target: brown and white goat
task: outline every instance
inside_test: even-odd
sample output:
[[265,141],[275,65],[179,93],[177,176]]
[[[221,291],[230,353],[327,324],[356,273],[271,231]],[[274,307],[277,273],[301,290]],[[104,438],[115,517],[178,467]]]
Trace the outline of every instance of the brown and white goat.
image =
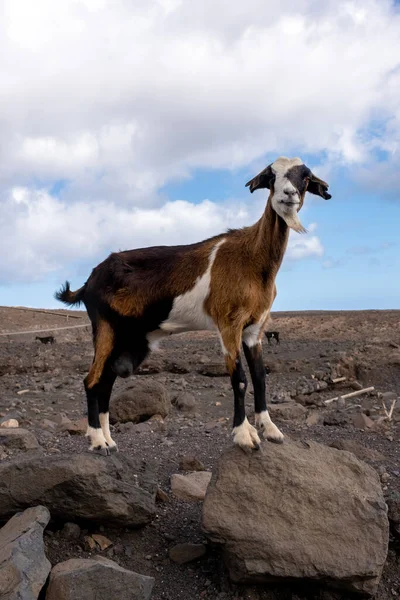
[[270,441],[283,442],[283,435],[270,419],[266,402],[265,379],[261,340],[276,293],[275,280],[288,243],[289,229],[304,231],[298,217],[307,190],[326,199],[331,197],[327,192],[328,184],[317,178],[301,160],[281,157],[246,184],[252,192],[260,188],[269,188],[270,192],[264,213],[258,222],[252,226],[228,232],[192,245],[153,247],[113,253],[93,270],[88,280],[79,290],[71,292],[68,281],[55,297],[69,306],[84,302],[92,324],[95,355],[91,368],[84,382],[88,406],[88,432],[91,442],[91,450],[107,454],[117,449],[109,430],[109,400],[116,376],[126,377],[132,374],[159,340],[171,334],[194,330],[217,330],[231,380],[234,397],[233,441],[244,449],[258,449],[260,441],[256,428],[249,424],[245,414],[245,395],[247,383],[240,357],[241,345],[248,364],[254,389],[255,423]]

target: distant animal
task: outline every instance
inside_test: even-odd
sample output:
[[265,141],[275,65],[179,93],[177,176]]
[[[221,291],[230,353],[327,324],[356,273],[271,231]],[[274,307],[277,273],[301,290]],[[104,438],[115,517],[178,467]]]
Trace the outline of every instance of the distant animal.
[[271,343],[271,339],[275,339],[276,340],[276,344],[280,344],[279,334],[280,333],[275,331],[273,332],[268,331],[264,333],[267,338],[268,342],[269,345]]
[[49,336],[43,337],[36,336],[35,339],[35,340],[39,340],[42,344],[54,344],[56,340],[55,339],[53,336]]
[[258,449],[261,441],[256,429],[248,422],[245,412],[245,397],[247,382],[240,356],[241,345],[248,364],[254,389],[255,422],[269,441],[283,442],[283,435],[270,418],[266,403],[265,374],[261,341],[276,294],[275,279],[286,251],[290,228],[298,232],[305,231],[297,215],[303,204],[306,191],[329,200],[328,184],[320,179],[298,158],[291,159],[280,157],[247,183],[251,193],[263,187],[270,190],[265,210],[258,222],[251,226],[229,231],[198,243],[178,246],[160,246],[113,253],[95,268],[84,285],[76,291],[71,291],[69,281],[54,296],[66,305],[73,306],[84,303],[92,325],[94,352],[93,363],[84,381],[88,407],[88,433],[92,451],[107,455],[118,449],[109,429],[109,400],[116,377],[128,377],[134,372],[159,341],[170,334],[188,331],[212,329],[217,331],[232,385],[234,399],[233,442],[244,449]]

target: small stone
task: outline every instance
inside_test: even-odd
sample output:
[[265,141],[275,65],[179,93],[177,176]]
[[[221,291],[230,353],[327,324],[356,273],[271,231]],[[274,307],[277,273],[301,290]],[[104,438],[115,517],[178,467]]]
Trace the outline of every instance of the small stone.
[[381,479],[382,483],[387,483],[389,481],[390,477],[390,475],[386,472],[381,475]]
[[353,422],[354,426],[358,429],[370,429],[375,426],[374,425],[374,421],[367,416],[366,414],[362,413],[357,413],[353,418]]
[[193,394],[185,391],[180,393],[174,400],[173,403],[177,409],[183,412],[194,412],[196,405],[196,400]]
[[179,465],[179,470],[182,471],[192,471],[190,472],[199,471],[205,471],[205,467],[203,463],[196,458],[191,456],[186,456],[181,459]]
[[68,540],[77,540],[80,538],[81,530],[78,524],[72,523],[66,522],[68,523],[65,523],[62,530],[61,531],[61,537]]
[[321,416],[318,412],[314,410],[315,411],[311,412],[307,418],[306,423],[307,426],[310,427],[316,425],[320,422],[321,418]]
[[160,488],[158,488],[156,494],[156,501],[164,503],[169,501],[169,497],[167,493],[163,490]]
[[92,534],[92,536],[91,536],[95,542],[99,545],[100,549],[103,551],[110,547],[113,543],[113,542],[106,537],[100,534]]
[[14,419],[9,419],[5,421],[3,421],[0,425],[0,427],[5,428],[17,428],[19,427],[19,423],[18,420]]
[[196,560],[200,558],[206,554],[206,546],[203,544],[181,543],[183,544],[178,544],[169,550],[169,556],[172,561],[178,564],[184,564]]
[[382,393],[381,398],[383,401],[384,402],[392,402],[398,398],[398,396],[396,393],[388,391],[389,392],[386,392]]
[[95,550],[97,547],[96,541],[94,540],[92,536],[85,536],[84,539],[86,547],[87,545],[88,550]]

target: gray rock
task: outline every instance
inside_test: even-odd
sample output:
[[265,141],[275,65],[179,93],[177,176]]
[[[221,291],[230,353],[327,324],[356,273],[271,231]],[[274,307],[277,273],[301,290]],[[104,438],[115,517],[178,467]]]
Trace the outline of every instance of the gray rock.
[[65,523],[62,530],[61,531],[61,536],[65,539],[72,540],[76,540],[80,538],[81,531],[80,526],[74,523],[66,522],[68,523]]
[[13,516],[0,531],[0,600],[36,600],[45,583],[51,568],[51,564],[46,557],[44,551],[43,532],[50,518],[50,512],[44,506],[36,506]]
[[195,457],[191,456],[185,456],[180,459],[179,466],[179,470],[182,471],[192,471],[190,472],[199,471],[205,471],[205,467],[203,463]]
[[117,422],[124,423],[128,422],[139,423],[148,419],[154,415],[160,415],[164,419],[169,412],[170,406],[170,402],[166,388],[156,381],[148,380],[135,381],[127,386],[118,394],[112,400],[110,406],[110,422],[113,423]]
[[273,420],[275,418],[283,420],[304,420],[307,413],[307,409],[300,404],[294,403],[286,403],[282,404],[274,404],[269,407],[269,411]]
[[10,449],[25,450],[37,450],[41,448],[34,434],[27,430],[20,428],[0,428],[0,444],[5,447]]
[[136,527],[148,523],[155,513],[156,478],[151,467],[139,459],[128,458],[122,454],[106,457],[88,453],[84,454],[68,454],[45,457],[36,456],[0,463],[0,518],[5,518],[24,508],[37,504],[42,504],[48,507],[54,517],[67,521],[89,520],[93,522]]
[[93,559],[71,559],[59,564],[52,570],[45,600],[108,600],[112,599],[125,600],[150,600],[154,579],[123,568],[113,561],[102,557],[97,557]]
[[204,471],[202,472],[195,472],[185,475],[175,474],[171,476],[171,491],[177,498],[188,501],[198,501],[204,500],[207,488],[211,479],[211,472]]
[[179,394],[173,401],[174,406],[179,410],[183,412],[194,412],[196,405],[196,400],[193,394],[184,391]]
[[183,544],[178,544],[169,550],[169,556],[172,561],[178,564],[184,564],[196,560],[200,558],[206,554],[206,547],[204,544],[182,543]]
[[231,578],[238,582],[260,583],[275,580],[298,580],[313,581],[355,592],[372,594],[376,592],[387,554],[389,533],[387,511],[378,475],[376,471],[347,452],[340,451],[312,442],[305,443],[287,442],[282,445],[269,445],[268,452],[247,455],[235,447],[223,453],[209,487],[203,507],[203,528],[212,541],[223,544],[223,554]]
[[396,492],[392,492],[391,496],[387,499],[388,509],[388,515],[392,531],[396,538],[400,539],[400,493]]

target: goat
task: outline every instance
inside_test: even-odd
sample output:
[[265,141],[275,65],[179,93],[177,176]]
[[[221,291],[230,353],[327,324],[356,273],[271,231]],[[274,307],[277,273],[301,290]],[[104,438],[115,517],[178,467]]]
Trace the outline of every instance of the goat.
[[277,345],[280,344],[279,334],[280,333],[275,331],[273,332],[268,331],[264,333],[267,338],[268,342],[269,345],[271,343],[271,339],[275,339]]
[[42,337],[37,336],[36,335],[35,340],[39,340],[41,343],[46,344],[54,344],[56,340],[55,340],[54,336],[50,336]]
[[283,435],[271,420],[266,403],[265,376],[261,340],[276,293],[275,278],[282,262],[289,238],[289,227],[299,232],[304,231],[297,214],[302,207],[306,190],[328,200],[331,196],[327,192],[328,184],[317,178],[299,158],[291,159],[280,157],[247,183],[251,193],[260,188],[268,188],[270,192],[264,213],[258,222],[251,226],[227,232],[191,245],[153,247],[113,253],[95,268],[84,285],[76,291],[71,291],[68,281],[54,297],[70,306],[84,303],[92,325],[94,352],[93,363],[84,381],[88,407],[88,436],[91,442],[90,450],[106,455],[118,449],[111,437],[109,425],[109,400],[116,377],[129,377],[162,338],[171,334],[195,330],[213,329],[217,331],[232,384],[234,400],[233,441],[244,449],[258,449],[261,443],[256,429],[248,422],[245,412],[245,395],[247,383],[240,356],[241,344],[248,364],[254,389],[255,422],[268,440],[279,443],[283,441]]

